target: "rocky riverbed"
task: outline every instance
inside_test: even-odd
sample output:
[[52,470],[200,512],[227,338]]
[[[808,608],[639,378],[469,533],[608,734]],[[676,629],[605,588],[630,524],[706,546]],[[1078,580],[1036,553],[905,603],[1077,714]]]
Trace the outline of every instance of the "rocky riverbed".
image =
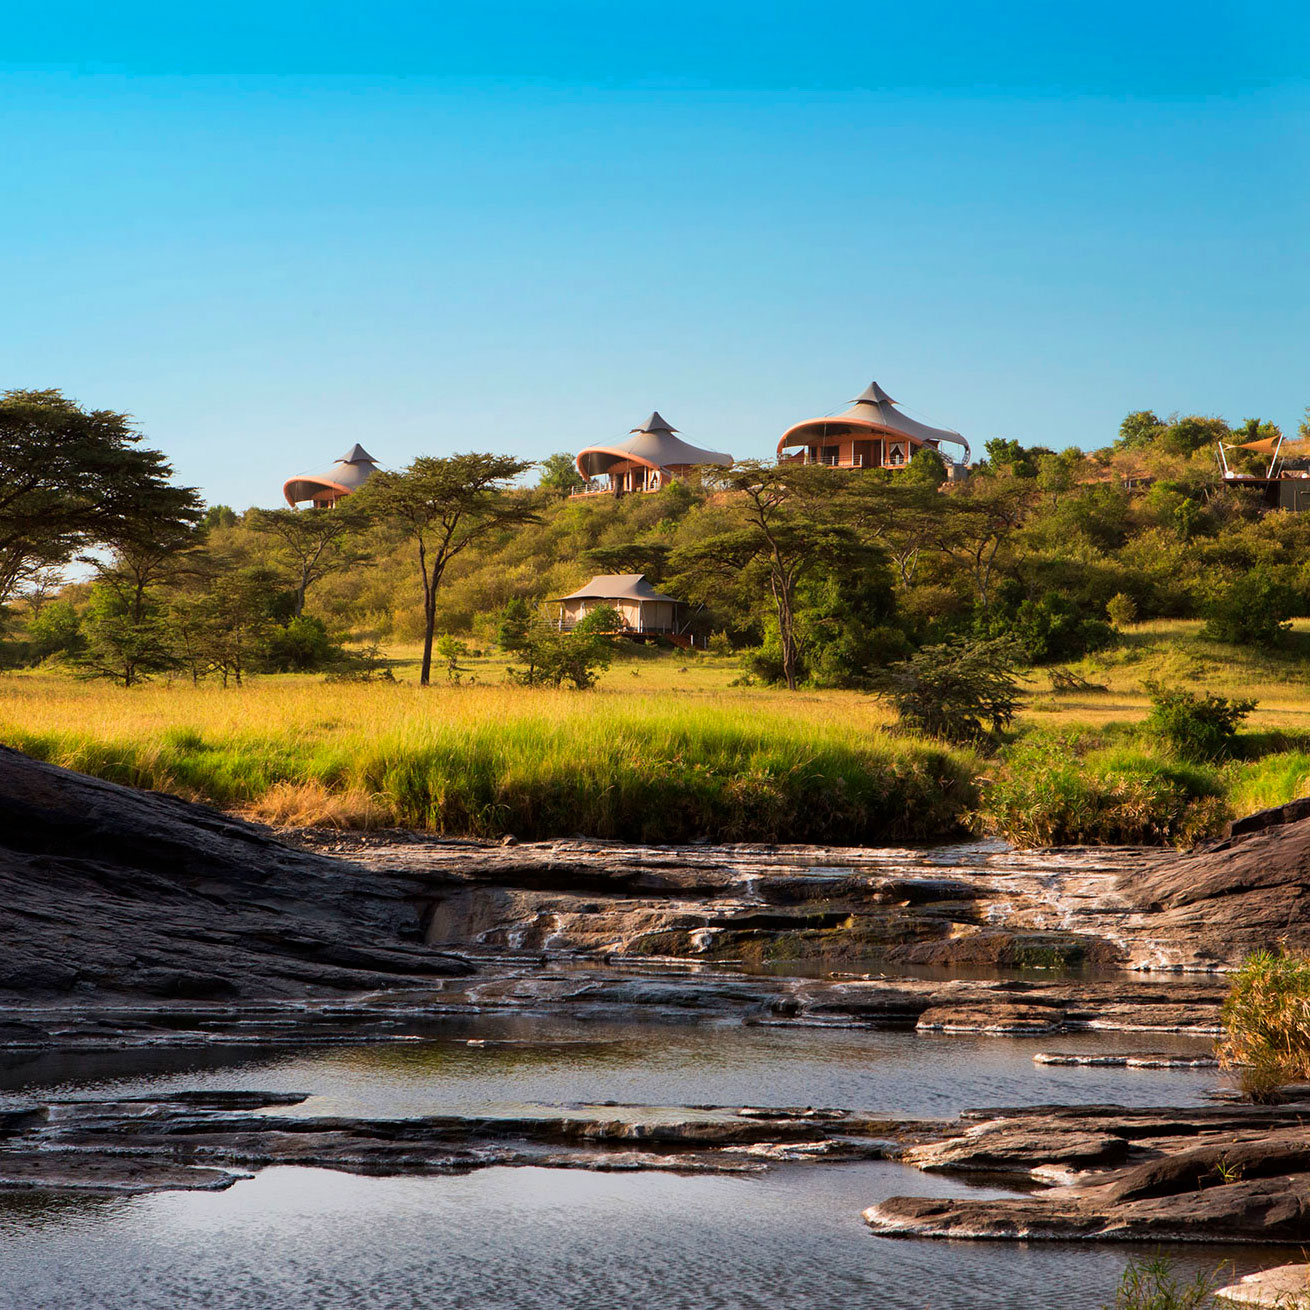
[[[931,850],[740,846],[637,848],[585,840],[489,845],[406,834],[275,833],[205,808],[83,777],[0,749],[0,1044],[12,1052],[88,1053],[129,1048],[408,1042],[454,1019],[550,1015],[590,1024],[639,1017],[661,1022],[1059,1037],[1091,1030],[1209,1036],[1216,1032],[1225,968],[1272,939],[1307,944],[1310,818],[1283,813],[1189,856],[1141,849],[1017,852],[995,843]],[[1218,1238],[1290,1243],[1310,1238],[1299,1199],[1310,1187],[1301,1120],[1310,1105],[1140,1111],[1115,1106],[978,1111],[946,1124],[842,1110],[611,1106],[542,1107],[512,1116],[296,1117],[284,1094],[210,1092],[139,1099],[62,1098],[12,1106],[0,1121],[0,1187],[114,1191],[226,1187],[245,1170],[290,1163],[363,1172],[453,1172],[494,1164],[733,1173],[783,1162],[895,1158],[925,1170],[998,1178],[1026,1194],[1001,1199],[892,1197],[869,1210],[868,1224],[884,1235],[938,1237]],[[1112,1059],[1044,1050],[1048,1060]]]

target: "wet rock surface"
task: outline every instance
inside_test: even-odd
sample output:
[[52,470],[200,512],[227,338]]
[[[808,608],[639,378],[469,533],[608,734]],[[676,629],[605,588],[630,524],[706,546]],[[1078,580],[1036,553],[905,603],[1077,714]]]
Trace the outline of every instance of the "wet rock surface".
[[832,1162],[883,1157],[896,1146],[887,1135],[914,1136],[917,1126],[833,1111],[707,1107],[561,1106],[523,1107],[522,1113],[471,1117],[452,1115],[381,1119],[284,1113],[273,1108],[302,1105],[304,1095],[222,1091],[111,1099],[60,1099],[35,1107],[29,1118],[0,1141],[0,1190],[30,1189],[129,1194],[163,1190],[222,1190],[263,1166],[295,1165],[366,1174],[446,1174],[510,1165],[597,1170],[672,1170],[711,1173],[755,1172],[779,1162]]
[[902,1159],[926,1170],[981,1171],[998,1178],[1051,1184],[1029,1195],[989,1200],[894,1197],[868,1209],[864,1216],[871,1229],[886,1236],[940,1238],[1287,1243],[1310,1240],[1310,1102],[1274,1107],[1237,1105],[1193,1110],[1130,1110],[1119,1107],[1038,1107],[1023,1110],[974,1112],[936,1140],[908,1147]]

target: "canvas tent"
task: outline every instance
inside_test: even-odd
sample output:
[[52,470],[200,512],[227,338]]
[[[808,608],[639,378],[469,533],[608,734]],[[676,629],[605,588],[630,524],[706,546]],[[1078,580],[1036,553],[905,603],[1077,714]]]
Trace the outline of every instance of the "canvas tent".
[[[780,461],[787,460],[826,464],[837,467],[904,467],[919,448],[937,449],[942,442],[961,449],[962,454],[957,463],[967,463],[971,455],[964,436],[952,430],[931,427],[900,412],[892,398],[874,381],[845,411],[837,415],[805,420],[789,428],[778,441],[777,452]],[[792,447],[802,448],[793,455],[784,453]]]
[[609,606],[618,612],[626,635],[662,634],[671,636],[683,632],[687,607],[685,603],[656,590],[641,573],[640,574],[596,575],[584,586],[556,601],[561,606],[559,626],[567,631],[588,614],[602,606]]
[[330,507],[343,497],[358,489],[374,471],[377,462],[361,445],[356,444],[325,473],[299,475],[288,480],[284,485],[284,495],[288,504],[294,508],[298,504],[309,500],[316,509]]
[[[685,442],[658,412],[653,412],[643,426],[633,429],[627,439],[616,443],[586,447],[575,458],[579,474],[588,481],[588,492],[602,491],[617,494],[633,491],[655,491],[668,484],[670,479],[694,467],[706,465],[729,467],[734,462],[731,455],[697,447]],[[608,478],[608,484],[598,487],[593,484],[595,479]]]

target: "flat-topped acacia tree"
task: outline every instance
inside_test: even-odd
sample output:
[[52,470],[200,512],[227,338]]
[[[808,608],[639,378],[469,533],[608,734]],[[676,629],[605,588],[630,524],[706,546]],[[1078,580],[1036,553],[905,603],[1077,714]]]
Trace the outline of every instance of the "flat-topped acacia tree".
[[201,513],[196,491],[171,484],[172,469],[160,453],[140,445],[141,436],[127,415],[110,410],[85,410],[56,390],[12,390],[0,394],[0,604],[6,602],[22,582],[42,569],[67,563],[79,550],[112,545],[119,557],[131,560],[136,601],[166,554],[185,543]]
[[532,498],[525,492],[510,492],[511,483],[534,465],[512,457],[487,453],[466,453],[443,457],[420,456],[401,472],[377,471],[353,497],[355,510],[393,528],[415,543],[424,602],[424,642],[419,685],[430,683],[437,596],[447,565],[472,544],[506,528],[539,521]]

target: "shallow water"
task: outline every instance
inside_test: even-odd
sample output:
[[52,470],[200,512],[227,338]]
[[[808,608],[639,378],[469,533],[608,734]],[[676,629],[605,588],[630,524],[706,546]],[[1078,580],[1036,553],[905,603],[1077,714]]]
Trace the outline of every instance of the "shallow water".
[[1069,1102],[1139,1105],[1196,1104],[1226,1082],[1213,1071],[1117,1069],[1035,1065],[1031,1056],[1042,1049],[1094,1053],[1145,1051],[1205,1052],[1207,1041],[1156,1034],[1081,1034],[1042,1038],[1013,1038],[840,1029],[661,1024],[584,1024],[515,1018],[451,1025],[447,1038],[397,1044],[314,1047],[288,1051],[221,1050],[36,1057],[0,1072],[0,1099],[38,1092],[127,1095],[187,1087],[306,1091],[313,1099],[293,1112],[397,1116],[436,1113],[478,1113],[530,1103],[614,1102],[665,1105],[827,1106],[923,1117],[950,1117],[967,1108]]
[[[1097,1306],[1108,1298],[1131,1251],[1114,1247],[905,1242],[875,1237],[860,1222],[861,1209],[890,1194],[961,1194],[969,1185],[882,1162],[780,1167],[760,1176],[728,1177],[496,1169],[450,1178],[362,1178],[317,1170],[275,1168],[219,1194],[170,1193],[114,1200],[50,1198],[39,1193],[0,1200],[0,1305],[18,1307],[606,1307],[885,1307],[889,1310]],[[1203,1050],[1205,1042],[1152,1035],[1086,1034],[1056,1039],[1012,1039],[883,1032],[663,1024],[602,1025],[513,1018],[454,1025],[443,1038],[415,1043],[254,1052],[231,1049],[35,1057],[0,1072],[0,1093],[108,1096],[193,1087],[306,1091],[312,1099],[290,1113],[393,1115],[514,1112],[525,1105],[576,1103],[822,1105],[945,1117],[971,1106],[1113,1101],[1134,1104],[1196,1104],[1222,1084],[1215,1072],[1035,1066],[1035,1051]],[[1247,1249],[1238,1253],[1243,1269],[1269,1262]],[[1186,1260],[1216,1263],[1220,1252],[1189,1252]]]
[[[369,1307],[586,1308],[830,1310],[840,1306],[888,1310],[1094,1307],[1109,1299],[1130,1253],[1122,1248],[1067,1244],[986,1244],[895,1241],[874,1236],[859,1221],[861,1208],[892,1193],[959,1194],[964,1185],[878,1161],[825,1167],[787,1166],[750,1178],[495,1169],[450,1179],[362,1178],[316,1170],[274,1168],[222,1194],[187,1193],[43,1206],[38,1197],[0,1206],[0,1303],[7,1307],[99,1307],[105,1310],[168,1310],[181,1306],[248,1308]],[[1273,1260],[1246,1249],[1236,1253],[1243,1271]],[[1213,1264],[1219,1253],[1185,1254],[1184,1265]]]

